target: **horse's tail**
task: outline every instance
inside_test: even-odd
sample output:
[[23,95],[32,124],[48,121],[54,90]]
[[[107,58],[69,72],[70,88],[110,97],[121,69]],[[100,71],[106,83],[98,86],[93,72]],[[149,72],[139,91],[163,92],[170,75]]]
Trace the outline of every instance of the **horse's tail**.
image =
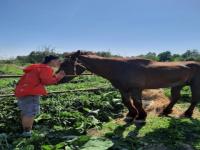
[[192,62],[187,62],[186,66],[190,68],[192,72],[191,71],[191,75],[190,82],[193,83],[197,84],[198,83],[199,85],[200,81],[200,62],[190,61]]

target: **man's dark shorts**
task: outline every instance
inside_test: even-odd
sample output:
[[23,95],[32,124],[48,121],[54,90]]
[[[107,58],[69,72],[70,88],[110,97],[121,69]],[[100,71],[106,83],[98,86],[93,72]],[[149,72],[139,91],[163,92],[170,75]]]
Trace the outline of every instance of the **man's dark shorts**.
[[21,112],[21,114],[22,116],[33,117],[37,115],[37,113],[38,115],[40,111],[40,107],[39,102],[40,96],[23,96],[25,97],[20,97],[18,100],[18,106]]

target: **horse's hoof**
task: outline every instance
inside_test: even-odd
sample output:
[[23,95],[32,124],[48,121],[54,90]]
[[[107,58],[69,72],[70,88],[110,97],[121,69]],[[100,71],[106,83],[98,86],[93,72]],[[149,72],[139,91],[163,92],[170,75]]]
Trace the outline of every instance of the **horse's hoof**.
[[146,123],[146,121],[141,119],[142,120],[137,119],[133,121],[135,122],[133,123]]
[[125,117],[124,120],[126,123],[130,123],[133,122],[134,118],[132,117]]
[[146,121],[144,120],[136,120],[138,119],[134,120],[134,125],[135,123],[136,127],[140,127],[145,125],[146,123]]
[[180,116],[182,118],[192,118],[192,115],[190,114],[185,113]]
[[163,112],[158,116],[167,116],[165,117],[169,116],[170,113],[171,115],[172,111],[173,110],[164,109]]

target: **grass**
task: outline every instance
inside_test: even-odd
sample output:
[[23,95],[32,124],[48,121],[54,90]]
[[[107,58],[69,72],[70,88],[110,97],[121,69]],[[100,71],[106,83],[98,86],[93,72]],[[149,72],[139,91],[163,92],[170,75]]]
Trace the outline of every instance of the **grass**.
[[163,117],[162,118],[154,116],[149,116],[147,120],[147,124],[143,127],[141,128],[134,125],[129,125],[118,123],[114,120],[112,122],[106,123],[103,126],[102,130],[98,132],[103,132],[104,135],[109,138],[114,142],[112,149],[121,149],[125,147],[128,149],[149,149],[154,146],[155,149],[158,145],[162,144],[163,149],[164,148],[170,149],[184,149],[185,144],[193,146],[194,148],[199,149],[200,135],[198,134],[200,131],[199,124],[200,126],[200,120],[196,119],[179,119]]
[[[33,137],[28,139],[20,137],[18,134],[21,130],[19,116],[19,112],[16,99],[11,97],[1,99],[0,108],[0,149],[8,149],[31,150],[35,149],[40,150],[60,150],[64,149],[71,150],[88,150],[92,149],[99,150],[103,150],[107,149],[112,150],[145,150],[168,149],[170,150],[192,148],[200,150],[200,116],[195,119],[180,119],[165,117],[158,117],[152,114],[148,116],[147,123],[144,127],[137,127],[133,124],[125,124],[119,116],[122,116],[126,110],[121,103],[119,91],[102,90],[94,93],[89,92],[67,93],[59,95],[55,94],[50,96],[42,97],[41,102],[41,114],[36,117],[33,133]],[[49,91],[66,90],[84,88],[88,88],[106,85],[111,86],[108,81],[96,76],[82,76],[74,79],[77,84],[71,83],[47,87]],[[18,79],[1,79],[0,84],[1,94],[11,93]],[[188,99],[191,95],[188,86],[182,90],[183,99],[175,106],[184,111],[188,105]],[[167,88],[165,91],[169,97],[169,91]],[[7,71],[13,69],[8,69],[3,73],[7,74]],[[94,131],[91,133],[88,131]]]
[[23,70],[18,67],[17,65],[11,64],[0,64],[0,74],[10,74],[19,75],[23,73]]

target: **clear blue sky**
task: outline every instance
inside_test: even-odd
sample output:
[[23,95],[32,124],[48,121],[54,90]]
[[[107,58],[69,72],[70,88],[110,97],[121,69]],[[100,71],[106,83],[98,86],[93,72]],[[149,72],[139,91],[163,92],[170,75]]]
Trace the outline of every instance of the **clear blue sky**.
[[181,53],[188,49],[200,49],[200,0],[113,0],[0,0],[0,57],[7,57],[27,54],[31,51],[49,45],[57,49],[58,52],[71,51],[79,49],[100,51],[103,50],[110,50],[113,54],[130,55],[135,55],[142,54],[152,51],[157,53],[161,51],[169,50],[175,53]]

